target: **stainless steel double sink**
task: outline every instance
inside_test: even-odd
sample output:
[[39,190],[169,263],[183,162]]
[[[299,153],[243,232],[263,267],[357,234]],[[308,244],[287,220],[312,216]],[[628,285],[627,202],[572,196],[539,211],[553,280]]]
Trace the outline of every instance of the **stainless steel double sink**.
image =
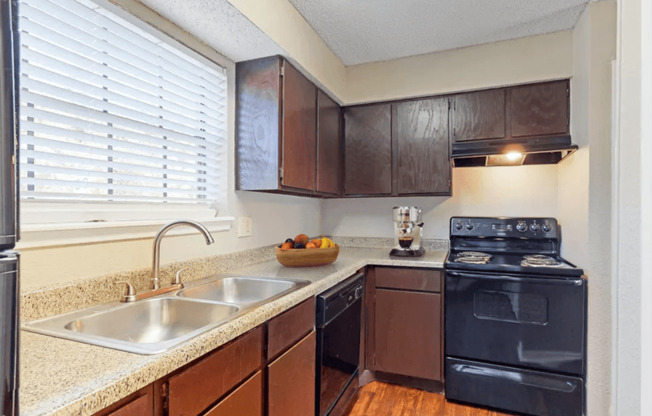
[[288,279],[228,276],[217,278],[209,278],[207,282],[179,290],[176,294],[142,300],[132,303],[122,303],[116,302],[87,308],[64,314],[25,323],[23,329],[34,332],[105,347],[143,354],[154,354],[166,351],[181,343],[231,320],[255,308],[308,285],[311,281]]

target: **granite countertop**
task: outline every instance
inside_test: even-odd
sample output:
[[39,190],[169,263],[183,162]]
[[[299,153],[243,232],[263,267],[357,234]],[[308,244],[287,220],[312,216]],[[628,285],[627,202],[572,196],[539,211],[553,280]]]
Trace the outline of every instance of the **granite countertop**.
[[90,415],[183,366],[233,339],[308,298],[322,292],[351,275],[366,265],[376,265],[441,268],[447,252],[445,246],[428,249],[423,257],[416,259],[390,259],[387,248],[359,248],[342,246],[338,259],[330,265],[307,268],[288,268],[281,265],[275,260],[268,260],[229,270],[230,275],[289,278],[311,280],[311,284],[278,299],[256,308],[227,323],[190,340],[166,352],[154,355],[140,355],[22,331],[20,342],[20,415],[30,416],[43,415]]

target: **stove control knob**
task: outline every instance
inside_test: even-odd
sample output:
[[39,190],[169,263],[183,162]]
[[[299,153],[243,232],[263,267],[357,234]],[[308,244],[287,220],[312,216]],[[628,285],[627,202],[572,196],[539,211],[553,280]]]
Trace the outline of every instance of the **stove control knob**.
[[455,225],[455,228],[458,230],[462,230],[463,226],[463,225],[461,221],[457,221]]
[[470,231],[473,230],[474,226],[472,223],[467,223],[466,225],[466,229]]
[[516,230],[521,233],[527,231],[528,228],[526,222],[524,221],[518,221],[516,226]]
[[545,223],[542,226],[542,231],[546,233],[551,231],[551,226],[550,228],[549,224]]
[[540,225],[536,223],[532,223],[530,226],[530,231],[535,232],[539,231],[540,229]]

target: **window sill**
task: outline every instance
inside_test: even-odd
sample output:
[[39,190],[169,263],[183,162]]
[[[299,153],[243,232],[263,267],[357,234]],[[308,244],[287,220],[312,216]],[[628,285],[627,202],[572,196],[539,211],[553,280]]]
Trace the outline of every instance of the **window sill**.
[[[163,225],[171,221],[159,220],[151,220],[149,221],[117,221],[47,224],[37,224],[21,225],[20,232],[20,240],[16,246],[16,250],[68,246],[93,243],[102,243],[131,240],[153,238]],[[218,232],[229,231],[235,217],[217,217],[198,221],[212,232]],[[167,235],[187,235],[197,232],[191,227],[178,227],[169,231]]]

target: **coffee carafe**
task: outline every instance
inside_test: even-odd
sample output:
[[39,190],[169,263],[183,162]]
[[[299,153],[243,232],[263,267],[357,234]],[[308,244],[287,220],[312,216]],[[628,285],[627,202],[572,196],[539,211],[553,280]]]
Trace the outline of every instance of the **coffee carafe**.
[[390,256],[399,257],[418,257],[424,255],[424,250],[421,246],[421,236],[423,223],[421,215],[422,211],[421,208],[409,206],[393,207],[393,216],[395,236],[395,248],[390,251]]

